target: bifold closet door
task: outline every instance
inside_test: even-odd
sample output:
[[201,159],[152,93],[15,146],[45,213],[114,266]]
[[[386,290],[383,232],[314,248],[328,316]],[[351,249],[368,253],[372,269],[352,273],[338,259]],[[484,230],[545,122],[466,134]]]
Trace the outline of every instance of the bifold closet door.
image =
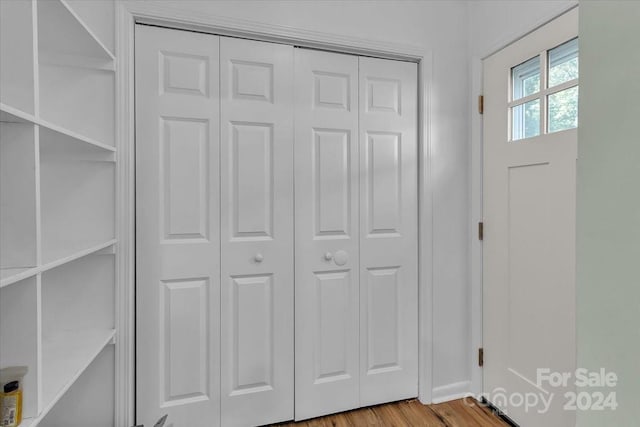
[[136,26],[137,391],[137,422],[151,425],[165,412],[174,425],[195,427],[264,425],[294,418],[294,363],[296,389],[295,418],[299,419],[417,396],[417,76],[415,64],[300,49],[289,46],[144,26]]
[[136,28],[137,340],[137,422],[152,425],[165,412],[174,425],[196,427],[261,425],[293,418],[293,330],[294,326],[293,271],[293,47],[144,26]]
[[295,118],[296,212],[296,419],[303,419],[359,407],[417,396],[418,390],[418,251],[417,241],[418,227],[417,64],[296,49],[296,114]]
[[359,61],[360,135],[360,405],[365,406],[418,396],[418,161],[417,138],[417,65],[412,63],[360,57]]
[[220,52],[221,140],[221,284],[222,318],[221,336],[222,426],[262,425],[293,418],[294,376],[294,285],[293,148],[293,46],[221,37]]
[[358,73],[358,57],[296,48],[295,164],[296,210],[296,419],[303,419],[359,407],[359,242]]
[[165,412],[174,426],[206,427],[219,425],[220,415],[219,345],[220,275],[219,192],[219,105],[218,83],[219,38],[215,36],[146,26],[136,26],[136,207],[137,211],[136,244],[136,326],[137,332],[136,377],[136,407],[138,424],[153,425]]

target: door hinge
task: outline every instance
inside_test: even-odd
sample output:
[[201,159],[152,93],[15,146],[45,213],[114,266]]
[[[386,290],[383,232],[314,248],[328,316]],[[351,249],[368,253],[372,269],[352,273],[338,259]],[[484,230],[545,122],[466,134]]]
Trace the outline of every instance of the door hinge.
[[484,97],[483,95],[479,95],[478,98],[478,110],[479,114],[483,114],[484,110]]
[[484,235],[484,224],[483,222],[479,222],[478,225],[478,239],[481,241],[483,241]]
[[484,352],[483,348],[479,348],[478,351],[478,365],[481,367],[483,367],[484,363]]

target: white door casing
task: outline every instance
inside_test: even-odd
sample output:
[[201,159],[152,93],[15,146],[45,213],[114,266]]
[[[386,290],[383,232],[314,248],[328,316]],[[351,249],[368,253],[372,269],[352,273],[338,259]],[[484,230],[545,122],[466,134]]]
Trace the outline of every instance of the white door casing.
[[222,424],[226,426],[261,425],[293,418],[294,368],[294,341],[293,190],[293,46],[221,37],[220,46],[221,148],[221,325]]
[[295,418],[299,420],[359,407],[359,226],[358,85],[358,57],[304,49],[295,49],[295,105],[296,273],[296,397]]
[[136,303],[137,321],[137,422],[152,425],[163,414],[168,413],[174,425],[205,426],[219,425],[219,258],[219,152],[218,37],[210,35],[136,25],[136,83],[137,289]]
[[552,388],[547,384],[537,384],[537,368],[573,373],[575,369],[575,228],[577,129],[565,130],[509,143],[509,97],[511,68],[577,36],[578,12],[574,9],[485,60],[484,65],[485,110],[484,115],[484,193],[483,292],[484,390],[492,401],[492,396],[510,396],[515,393],[534,393],[548,398],[554,394],[550,410],[540,415],[538,406],[528,411],[494,398],[494,403],[522,427],[543,425],[551,427],[575,425],[575,412],[563,410],[564,393],[573,389],[570,381],[567,387]]
[[360,138],[359,143],[360,172],[360,407],[418,396],[418,185],[417,114],[417,67],[414,63],[359,57]]
[[307,30],[289,26],[285,27],[219,16],[218,14],[186,10],[180,7],[148,2],[119,3],[116,9],[118,62],[116,84],[120,101],[116,103],[117,129],[116,147],[119,153],[119,167],[117,171],[118,190],[116,208],[119,219],[116,225],[118,240],[117,263],[118,287],[117,296],[120,309],[117,314],[118,343],[116,361],[116,387],[119,391],[116,401],[116,418],[120,425],[135,425],[135,321],[136,213],[134,206],[136,183],[135,160],[135,48],[135,24],[143,24],[217,34],[233,35],[247,39],[275,42],[359,55],[409,61],[419,64],[419,101],[421,110],[418,119],[421,152],[420,169],[421,204],[420,217],[420,335],[420,400],[425,403],[431,400],[431,301],[432,279],[430,275],[432,260],[430,243],[432,234],[431,180],[430,169],[429,107],[432,55],[430,50],[409,44],[347,36],[336,37],[333,33],[317,31],[311,33]]

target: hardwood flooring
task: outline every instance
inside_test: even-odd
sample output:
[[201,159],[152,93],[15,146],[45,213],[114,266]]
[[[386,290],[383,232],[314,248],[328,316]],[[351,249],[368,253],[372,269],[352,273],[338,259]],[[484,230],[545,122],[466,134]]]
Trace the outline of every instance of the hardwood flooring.
[[295,422],[276,424],[280,427],[348,427],[371,426],[400,427],[507,427],[509,425],[492,413],[490,409],[479,405],[476,401],[473,406],[466,404],[463,400],[459,400],[433,405],[423,405],[415,399],[369,407],[312,419],[296,423]]

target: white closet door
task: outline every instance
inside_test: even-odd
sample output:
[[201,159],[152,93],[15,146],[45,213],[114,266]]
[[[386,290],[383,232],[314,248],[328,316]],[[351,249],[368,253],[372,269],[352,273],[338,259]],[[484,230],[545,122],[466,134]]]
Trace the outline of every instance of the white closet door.
[[417,65],[412,63],[368,58],[359,58],[360,108],[360,347],[360,370],[361,374],[360,405],[364,406],[418,396],[418,316],[417,219],[418,205],[417,192],[418,174],[416,133],[417,125]]
[[261,425],[293,418],[294,362],[293,354],[294,310],[293,225],[293,46],[226,38],[221,38],[220,62],[221,108],[221,243],[222,259],[221,284],[222,318],[221,337],[222,425],[227,426]]
[[136,152],[137,248],[137,363],[137,423],[152,426],[162,414],[169,413],[169,423],[176,426],[206,427],[219,425],[219,196],[219,153],[218,36],[141,26],[136,26]]
[[295,415],[298,420],[359,407],[359,348],[358,337],[359,289],[358,114],[358,57],[296,48],[295,174],[296,196],[296,401]]

